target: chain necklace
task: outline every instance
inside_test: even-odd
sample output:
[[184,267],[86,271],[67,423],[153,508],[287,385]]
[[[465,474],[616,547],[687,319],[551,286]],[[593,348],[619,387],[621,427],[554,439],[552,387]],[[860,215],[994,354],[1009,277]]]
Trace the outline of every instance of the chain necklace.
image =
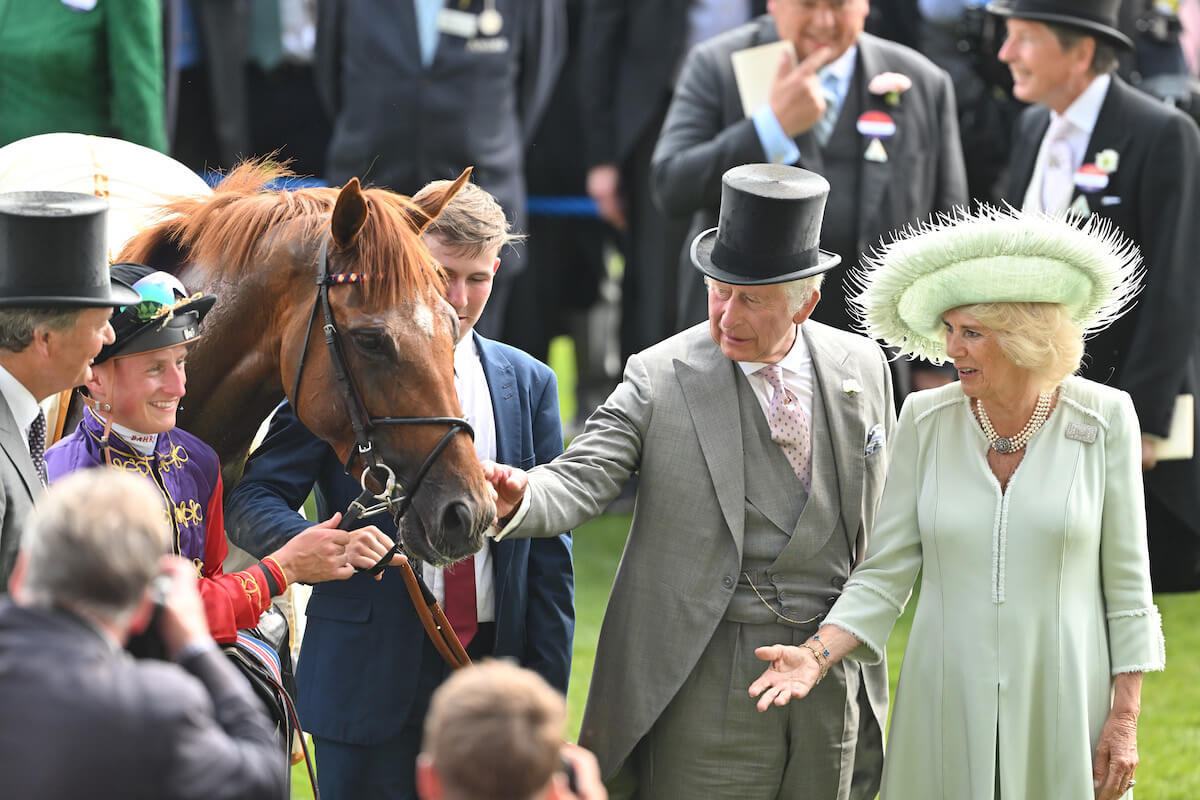
[[1039,393],[1033,414],[1019,433],[1012,437],[1003,437],[998,435],[981,401],[976,399],[976,410],[979,423],[992,448],[999,454],[1008,454],[1016,452],[1024,448],[1033,435],[1038,431],[1048,418],[1054,392]]

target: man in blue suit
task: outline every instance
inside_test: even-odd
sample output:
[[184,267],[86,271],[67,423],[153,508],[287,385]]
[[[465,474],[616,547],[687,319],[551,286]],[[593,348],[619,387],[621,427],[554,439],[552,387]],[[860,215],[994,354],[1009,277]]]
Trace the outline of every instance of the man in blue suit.
[[[305,729],[314,735],[320,792],[325,799],[415,798],[415,763],[430,695],[449,672],[423,630],[399,574],[388,569],[377,582],[364,574],[344,582],[316,584],[307,609],[308,624],[297,674],[299,710]],[[468,183],[427,229],[424,239],[447,275],[447,298],[458,314],[461,335],[455,352],[456,387],[464,414],[474,428],[477,455],[524,468],[550,461],[563,450],[555,377],[548,367],[519,350],[481,337],[472,330],[489,298],[501,247],[513,238],[500,205],[481,188]],[[419,566],[473,660],[485,656],[508,657],[533,670],[564,694],[568,685],[574,620],[570,533],[543,540],[487,543],[477,555],[448,569]],[[361,489],[344,471],[335,451],[307,430],[286,403],[276,413],[265,440],[248,461],[243,478],[226,502],[226,527],[232,541],[251,553],[268,553],[310,525],[295,512],[314,488],[321,519],[347,507]],[[390,519],[378,528],[394,538]]]

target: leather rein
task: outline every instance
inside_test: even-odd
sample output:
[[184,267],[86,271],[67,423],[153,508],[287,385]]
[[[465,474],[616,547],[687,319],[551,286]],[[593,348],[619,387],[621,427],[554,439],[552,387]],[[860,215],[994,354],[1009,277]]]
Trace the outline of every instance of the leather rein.
[[[317,266],[317,294],[310,313],[291,394],[293,407],[298,415],[299,389],[313,326],[319,311],[323,317],[324,339],[341,396],[345,400],[356,441],[343,467],[348,475],[356,457],[365,461],[360,480],[362,491],[345,512],[338,527],[346,531],[359,520],[387,512],[392,515],[398,533],[391,549],[373,567],[357,569],[373,576],[382,573],[396,553],[404,554],[399,535],[400,523],[432,465],[459,432],[474,436],[472,426],[461,417],[371,417],[349,371],[329,296],[329,287],[359,282],[367,278],[360,273],[330,273],[327,257],[329,236],[327,232],[321,242]],[[406,487],[398,481],[394,471],[380,458],[371,437],[372,430],[381,425],[421,425],[442,423],[450,428],[425,458],[411,483]],[[409,595],[425,629],[436,649],[450,667],[456,669],[469,664],[470,660],[434,595],[409,562],[399,567]],[[378,493],[368,487],[368,478],[374,474],[382,488]]]

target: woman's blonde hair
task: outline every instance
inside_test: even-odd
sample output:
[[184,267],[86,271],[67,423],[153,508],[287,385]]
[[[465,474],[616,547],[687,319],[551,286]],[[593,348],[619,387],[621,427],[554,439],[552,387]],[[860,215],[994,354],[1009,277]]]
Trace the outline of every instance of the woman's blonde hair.
[[1056,386],[1064,379],[1079,369],[1084,351],[1083,335],[1079,326],[1072,321],[1065,305],[1056,303],[1012,302],[969,304],[958,309],[994,332],[1000,349],[1008,359],[1018,366],[1029,370],[1042,379],[1050,386]]

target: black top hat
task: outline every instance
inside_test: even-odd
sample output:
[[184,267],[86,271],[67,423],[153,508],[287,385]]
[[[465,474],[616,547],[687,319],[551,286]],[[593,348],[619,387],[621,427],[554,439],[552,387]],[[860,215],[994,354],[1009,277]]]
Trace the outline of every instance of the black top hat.
[[72,306],[83,307],[116,306],[138,301],[138,295],[128,286],[110,279],[107,255],[106,202],[95,196],[72,192],[38,191],[0,193],[0,307]]
[[[111,358],[148,352],[187,343],[199,338],[199,323],[215,303],[215,295],[187,295],[182,286],[174,276],[158,272],[147,266],[134,263],[120,263],[112,266],[112,276],[142,290],[136,301],[115,311],[110,321],[115,333],[114,342],[105,346],[92,362],[97,365]],[[137,282],[152,275],[164,280],[155,282],[154,291]],[[154,295],[167,302],[150,299],[149,295]]]
[[699,270],[715,280],[736,285],[756,285],[780,283],[800,279],[824,272],[841,263],[840,256],[819,249],[819,238],[829,183],[818,174],[793,166],[770,164],[749,164],[732,168],[724,173],[718,227],[700,233],[691,244],[691,259]]
[[1080,29],[1089,34],[1097,35],[1122,48],[1133,50],[1133,41],[1118,29],[1117,22],[1121,0],[991,0],[986,9],[996,15],[1056,24]]

